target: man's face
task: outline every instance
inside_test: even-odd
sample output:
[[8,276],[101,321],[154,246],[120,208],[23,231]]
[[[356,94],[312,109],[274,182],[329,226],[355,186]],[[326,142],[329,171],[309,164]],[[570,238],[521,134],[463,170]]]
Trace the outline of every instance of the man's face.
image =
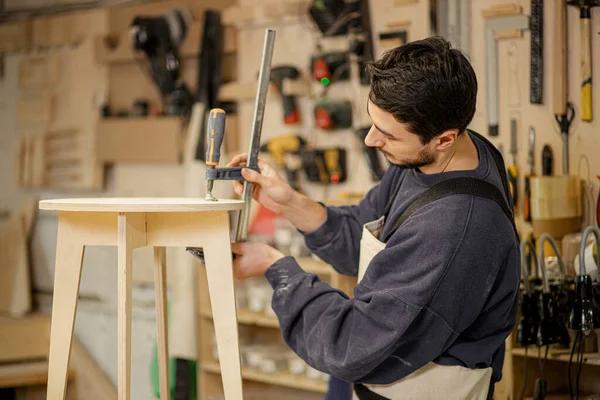
[[390,163],[394,164],[401,167],[412,168],[419,168],[432,164],[435,160],[435,140],[423,146],[418,136],[410,132],[406,129],[405,125],[397,121],[392,114],[384,111],[375,105],[369,99],[367,109],[373,124],[365,140],[366,146],[374,147],[383,153]]

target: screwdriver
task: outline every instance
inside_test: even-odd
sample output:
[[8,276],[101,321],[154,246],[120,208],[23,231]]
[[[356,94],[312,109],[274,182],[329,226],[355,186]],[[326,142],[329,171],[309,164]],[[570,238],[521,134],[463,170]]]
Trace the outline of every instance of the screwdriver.
[[[219,108],[214,108],[210,110],[207,126],[207,141],[206,164],[208,168],[214,168],[219,165],[220,155],[221,157],[220,151],[224,136],[226,115],[224,110]],[[207,180],[207,188],[205,200],[210,201],[218,201],[212,194],[214,180]]]

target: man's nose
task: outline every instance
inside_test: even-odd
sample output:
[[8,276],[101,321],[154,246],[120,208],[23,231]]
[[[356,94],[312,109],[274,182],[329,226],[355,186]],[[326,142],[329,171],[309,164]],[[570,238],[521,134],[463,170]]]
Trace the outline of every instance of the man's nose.
[[383,146],[385,144],[381,135],[374,126],[372,126],[364,140],[365,144],[370,147],[374,147],[378,148]]

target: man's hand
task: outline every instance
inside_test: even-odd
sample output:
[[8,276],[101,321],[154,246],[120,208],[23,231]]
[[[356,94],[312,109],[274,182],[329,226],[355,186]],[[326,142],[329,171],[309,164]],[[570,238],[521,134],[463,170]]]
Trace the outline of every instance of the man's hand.
[[237,281],[253,277],[262,276],[270,266],[280,259],[284,257],[284,254],[266,244],[258,242],[240,242],[236,243],[232,243],[232,252],[236,256],[233,261],[234,271],[234,277]]
[[[247,168],[242,169],[242,176],[246,181],[254,183],[253,198],[263,206],[273,212],[287,219],[298,229],[307,233],[314,231],[326,221],[326,210],[322,205],[296,191],[279,175],[275,169],[259,158],[257,163],[260,173]],[[247,152],[234,157],[227,167],[246,165]],[[239,196],[243,193],[243,184],[239,181],[233,181],[234,189]]]
[[[282,208],[290,202],[295,192],[289,184],[279,175],[275,169],[259,158],[257,164],[261,174],[248,168],[242,169],[242,176],[249,182],[255,183],[252,197],[265,207],[277,214],[281,214]],[[234,167],[242,165],[246,165],[246,161],[248,157],[248,152],[235,156],[227,166]],[[234,181],[233,186],[236,193],[241,196],[244,187],[242,182]]]

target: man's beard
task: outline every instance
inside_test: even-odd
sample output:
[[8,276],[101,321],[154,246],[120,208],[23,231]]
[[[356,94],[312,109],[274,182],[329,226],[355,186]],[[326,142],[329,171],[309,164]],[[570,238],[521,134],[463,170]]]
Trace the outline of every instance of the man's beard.
[[392,159],[395,159],[391,154],[381,149],[378,150],[383,153],[386,157],[389,162],[399,167],[405,168],[409,168],[414,169],[423,167],[432,164],[435,160],[434,156],[425,149],[425,148],[421,149],[416,158],[412,159],[407,159],[399,161],[392,161]]

